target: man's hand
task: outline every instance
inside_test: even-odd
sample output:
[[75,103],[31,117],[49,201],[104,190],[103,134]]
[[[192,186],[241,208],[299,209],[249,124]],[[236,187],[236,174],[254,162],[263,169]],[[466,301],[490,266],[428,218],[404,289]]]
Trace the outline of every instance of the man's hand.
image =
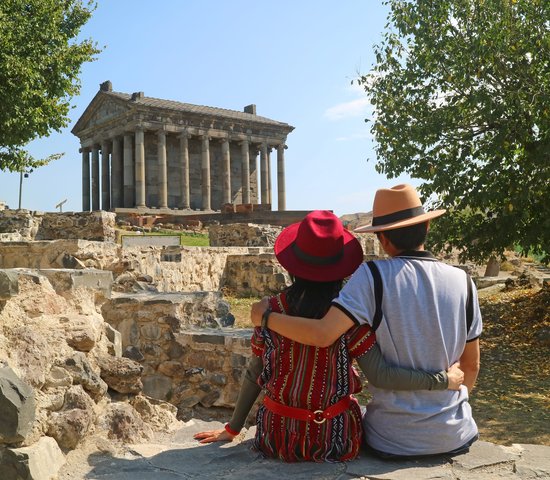
[[263,297],[262,300],[253,304],[251,310],[251,321],[253,325],[257,327],[261,326],[262,316],[268,307],[269,303],[268,297]]
[[447,371],[448,381],[448,389],[453,390],[459,390],[460,385],[464,382],[464,373],[459,366],[459,362],[455,362]]

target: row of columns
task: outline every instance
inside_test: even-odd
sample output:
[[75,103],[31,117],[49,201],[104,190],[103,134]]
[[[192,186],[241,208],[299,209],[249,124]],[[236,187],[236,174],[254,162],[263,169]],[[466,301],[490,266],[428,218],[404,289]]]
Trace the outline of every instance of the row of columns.
[[[111,140],[106,140],[89,148],[82,148],[82,188],[83,210],[109,210],[116,207],[146,207],[145,144],[145,131],[140,127],[133,133],[124,134],[122,145],[120,137],[115,137]],[[157,133],[158,180],[159,204],[155,207],[168,208],[168,172],[167,163],[166,132],[162,130]],[[189,135],[184,132],[179,135],[179,160],[181,176],[181,201],[179,207],[185,209],[190,208],[189,154]],[[211,210],[210,136],[201,134],[201,156],[202,210]],[[266,141],[260,145],[260,188],[262,204],[271,204],[270,148]],[[231,190],[231,171],[230,138],[222,138],[222,203],[232,203]],[[241,139],[242,175],[241,182],[243,204],[251,203],[250,184],[250,141]],[[285,145],[281,144],[277,147],[277,172],[278,210],[286,210],[284,155]],[[100,188],[100,148],[101,150],[101,193]],[[135,159],[133,154],[135,144]]]

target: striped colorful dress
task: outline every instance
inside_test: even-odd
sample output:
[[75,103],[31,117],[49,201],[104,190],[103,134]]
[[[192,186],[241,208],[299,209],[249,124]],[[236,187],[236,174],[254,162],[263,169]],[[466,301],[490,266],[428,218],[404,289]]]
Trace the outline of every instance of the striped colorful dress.
[[[367,325],[350,329],[333,344],[326,348],[303,345],[267,329],[256,328],[252,338],[252,353],[263,358],[264,368],[257,382],[272,400],[282,404],[314,411],[323,410],[349,395],[361,391],[361,382],[352,364],[352,359],[362,355],[375,344],[375,335]],[[306,461],[348,461],[357,456],[362,440],[361,412],[358,403],[354,398],[351,407],[343,413],[320,424],[281,416],[269,410],[262,403],[257,414],[255,447],[267,456],[280,459],[287,462]],[[284,292],[270,299],[272,311],[283,313],[288,312]]]

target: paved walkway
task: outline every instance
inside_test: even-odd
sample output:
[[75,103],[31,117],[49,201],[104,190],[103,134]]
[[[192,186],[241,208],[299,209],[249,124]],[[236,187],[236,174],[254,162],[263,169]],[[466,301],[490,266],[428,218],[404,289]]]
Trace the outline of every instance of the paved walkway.
[[451,458],[442,457],[412,461],[382,461],[364,453],[357,459],[349,463],[323,464],[307,463],[289,464],[265,458],[250,449],[255,428],[249,429],[240,441],[201,445],[192,438],[195,432],[223,427],[221,423],[192,420],[170,434],[158,439],[156,443],[129,445],[121,452],[115,454],[93,453],[80,457],[76,454],[68,456],[68,462],[59,473],[58,480],[96,479],[101,480],[180,480],[184,479],[261,480],[280,480],[287,477],[296,480],[350,480],[354,479],[385,480],[447,479],[451,480],[550,479],[550,446],[516,444],[510,447],[504,447],[481,441],[475,442],[469,453]]

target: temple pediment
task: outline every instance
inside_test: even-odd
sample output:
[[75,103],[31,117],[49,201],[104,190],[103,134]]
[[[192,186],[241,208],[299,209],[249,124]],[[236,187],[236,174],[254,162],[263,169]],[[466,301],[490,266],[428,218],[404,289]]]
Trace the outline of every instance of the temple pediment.
[[78,136],[79,133],[88,129],[100,128],[104,124],[111,123],[115,118],[123,117],[130,109],[126,102],[111,95],[107,95],[99,92],[86,109],[73,128],[72,133]]

